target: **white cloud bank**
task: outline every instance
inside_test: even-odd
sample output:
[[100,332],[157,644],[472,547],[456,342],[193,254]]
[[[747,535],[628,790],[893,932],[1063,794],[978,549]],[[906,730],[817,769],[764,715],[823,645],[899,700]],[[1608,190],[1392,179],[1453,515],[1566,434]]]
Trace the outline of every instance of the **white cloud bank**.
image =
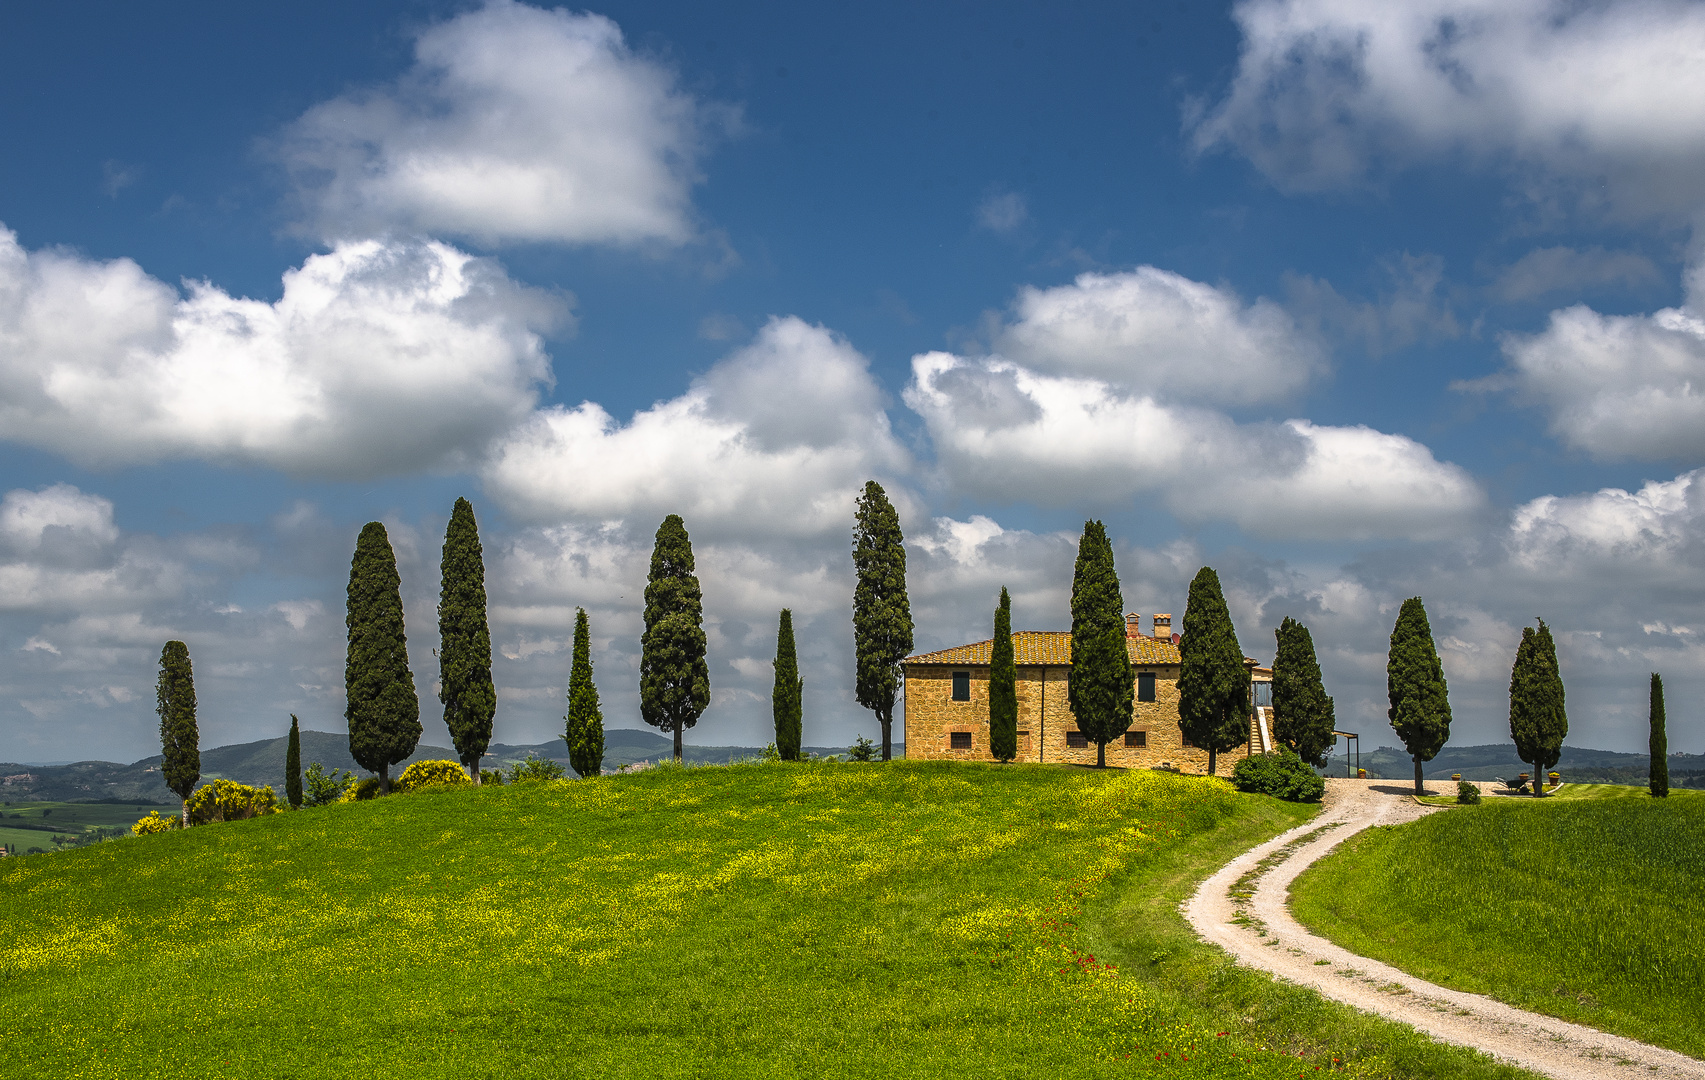
[[415,41],[415,66],[391,85],[340,97],[313,107],[286,130],[276,149],[294,176],[312,227],[327,237],[382,235],[394,231],[465,236],[480,242],[681,243],[693,235],[689,200],[705,130],[706,108],[678,90],[668,69],[628,48],[616,23],[600,15],[537,8],[507,0],[491,0],[485,6],[428,28]]
[[542,410],[496,445],[482,477],[488,491],[524,520],[659,520],[670,512],[682,514],[691,530],[744,531],[757,527],[796,537],[850,527],[852,500],[867,478],[910,471],[909,458],[892,436],[881,390],[862,355],[829,330],[791,317],[771,319],[750,345],[733,353],[678,397],[656,404],[622,424],[596,403]]
[[350,478],[445,467],[479,452],[490,438],[527,415],[551,374],[538,331],[562,320],[561,301],[511,281],[498,266],[437,242],[369,241],[341,244],[286,273],[277,303],[234,297],[207,282],[187,283],[187,297],[125,258],[101,263],[57,250],[26,252],[11,232],[0,228],[0,431],[11,441],[46,449],[87,465],[119,465],[191,457],[227,464],[267,466],[295,474]]
[[1705,191],[1705,65],[1705,7],[1676,0],[1586,4],[1560,0],[1246,0],[1233,10],[1244,39],[1237,72],[1222,102],[1191,118],[1196,147],[1233,146],[1282,187],[1306,191],[1356,182],[1382,161],[1402,165],[1457,150],[1494,165],[1514,160],[1555,175],[1606,182],[1631,212],[1693,210]]

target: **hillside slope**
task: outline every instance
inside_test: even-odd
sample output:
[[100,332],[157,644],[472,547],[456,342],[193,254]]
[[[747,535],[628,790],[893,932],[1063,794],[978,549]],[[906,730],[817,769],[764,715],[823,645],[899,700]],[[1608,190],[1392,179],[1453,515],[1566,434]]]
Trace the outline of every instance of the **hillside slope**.
[[1233,967],[1182,928],[1173,894],[1227,853],[1307,818],[1313,809],[1235,793],[1222,781],[1149,772],[899,763],[667,769],[588,781],[432,790],[0,862],[0,894],[9,936],[0,947],[6,1075],[112,1077],[502,1076],[699,1077],[909,1076],[1074,1077],[1134,1074],[1289,1078],[1304,1058],[1349,1061],[1354,1076],[1513,1077],[1518,1072],[1355,1015]]

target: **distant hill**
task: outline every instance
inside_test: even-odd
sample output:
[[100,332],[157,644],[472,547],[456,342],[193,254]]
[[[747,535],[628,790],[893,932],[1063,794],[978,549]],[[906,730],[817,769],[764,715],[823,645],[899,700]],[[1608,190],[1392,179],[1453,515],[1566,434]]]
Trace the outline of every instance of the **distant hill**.
[[[159,769],[162,758],[158,754],[127,765],[93,760],[49,767],[0,762],[0,801],[70,801],[108,799],[132,803],[176,803],[176,797],[166,788]],[[201,782],[222,778],[256,786],[270,785],[282,796],[286,737],[201,750]],[[606,732],[605,769],[668,756],[672,750],[672,739],[651,730],[615,729]],[[301,759],[304,770],[313,761],[330,770],[341,769],[366,776],[349,754],[347,734],[305,731],[301,732]],[[570,769],[566,744],[560,739],[533,745],[492,744],[481,768],[507,767],[530,756],[553,759]],[[685,745],[682,754],[689,763],[720,762],[762,755],[763,747]],[[392,775],[416,760],[458,759],[453,749],[423,744]],[[804,747],[806,751],[822,756],[846,753],[846,747]],[[894,745],[895,757],[903,756],[903,744]]]
[[[1510,779],[1532,767],[1520,761],[1513,744],[1488,744],[1471,746],[1446,746],[1433,760],[1424,764],[1423,775],[1428,780],[1448,779],[1455,772],[1470,780]],[[1647,754],[1615,752],[1565,746],[1556,769],[1567,780],[1577,782],[1645,785],[1650,761]],[[1412,779],[1413,762],[1401,748],[1382,746],[1360,755],[1360,765],[1374,779]],[[1675,754],[1669,758],[1672,787],[1705,787],[1705,755]],[[1346,760],[1336,755],[1321,772],[1327,776],[1346,776]]]

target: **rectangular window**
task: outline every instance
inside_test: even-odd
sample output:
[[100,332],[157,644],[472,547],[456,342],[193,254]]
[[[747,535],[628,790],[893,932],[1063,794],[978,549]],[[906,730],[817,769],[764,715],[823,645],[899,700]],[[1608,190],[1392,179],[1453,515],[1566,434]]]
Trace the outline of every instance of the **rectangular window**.
[[950,750],[972,750],[972,732],[950,732]]
[[1086,748],[1089,743],[1086,735],[1080,731],[1067,731],[1066,736],[1067,746],[1071,748]]
[[971,700],[970,689],[970,673],[966,671],[957,671],[952,674],[952,688],[951,699],[955,701],[967,701]]
[[1136,686],[1138,702],[1156,702],[1156,676],[1152,673],[1138,673]]
[[1194,748],[1195,745],[1186,734],[1181,736],[1182,742],[1182,746],[1185,748]]
[[1031,733],[1027,730],[1021,730],[1018,732],[1017,747],[1020,753],[1028,753],[1032,750],[1031,737]]
[[1126,731],[1124,738],[1124,745],[1127,747],[1146,747],[1146,731]]

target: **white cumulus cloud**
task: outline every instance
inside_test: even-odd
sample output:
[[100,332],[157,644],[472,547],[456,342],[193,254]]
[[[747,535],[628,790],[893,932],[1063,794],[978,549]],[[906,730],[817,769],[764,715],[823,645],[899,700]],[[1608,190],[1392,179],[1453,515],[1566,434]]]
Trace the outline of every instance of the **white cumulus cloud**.
[[718,530],[762,528],[797,536],[848,527],[853,499],[866,479],[908,470],[908,458],[891,433],[881,389],[868,371],[868,361],[843,339],[825,329],[790,317],[772,319],[749,345],[720,362],[679,397],[663,401],[621,423],[596,403],[542,410],[496,445],[484,472],[485,488],[516,514],[534,521],[660,519],[670,512],[682,514],[691,530],[703,525]]
[[690,197],[708,110],[678,88],[669,69],[629,49],[617,24],[602,15],[542,9],[509,0],[491,0],[482,7],[428,28],[415,41],[415,66],[391,85],[357,92],[317,105],[288,127],[277,148],[296,181],[312,226],[328,237],[380,235],[395,230],[464,236],[480,242],[679,243],[692,237]]
[[1477,484],[1456,465],[1438,462],[1427,448],[1407,438],[1362,427],[1323,427],[1296,419],[1282,424],[1238,424],[1219,411],[1168,403],[1097,379],[1040,374],[1004,358],[967,358],[939,352],[916,356],[905,400],[925,421],[942,469],[958,489],[993,498],[1063,505],[1085,501],[1106,505],[1150,493],[1187,521],[1231,521],[1255,535],[1301,538],[1427,537],[1448,534],[1479,508],[1484,498]]
[[1552,175],[1603,180],[1631,211],[1692,209],[1705,191],[1705,65],[1705,7],[1675,0],[1583,4],[1565,0],[1245,0],[1233,10],[1243,38],[1238,70],[1223,100],[1192,118],[1197,148],[1232,145],[1281,186],[1308,191],[1356,181],[1383,162],[1399,166],[1458,149],[1489,163],[1521,162]]
[[97,262],[55,249],[28,253],[11,232],[0,228],[0,431],[11,441],[51,450],[83,464],[110,465],[193,457],[228,464],[258,464],[298,474],[357,478],[447,465],[478,452],[492,436],[528,414],[551,370],[538,332],[562,319],[560,301],[512,282],[497,265],[432,241],[365,241],[340,244],[284,274],[282,296],[275,302],[234,297],[208,282],[188,283],[185,296],[126,259]]
[[997,351],[1036,370],[1055,374],[1091,376],[1124,388],[1176,398],[1237,404],[1269,400],[1295,390],[1325,366],[1319,342],[1301,332],[1283,308],[1264,298],[1247,305],[1228,289],[1211,286],[1150,265],[1114,274],[1083,273],[1070,284],[1049,288],[1023,287],[1013,305],[1012,318],[995,340]]

